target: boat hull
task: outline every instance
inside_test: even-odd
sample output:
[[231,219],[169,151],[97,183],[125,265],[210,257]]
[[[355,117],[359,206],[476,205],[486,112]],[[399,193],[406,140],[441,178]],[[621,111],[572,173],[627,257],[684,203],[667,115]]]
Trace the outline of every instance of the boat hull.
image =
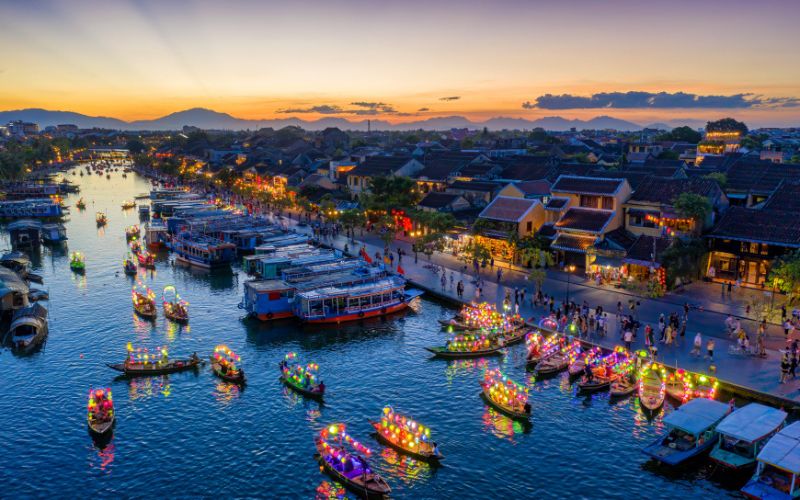
[[480,393],[480,395],[489,405],[502,413],[507,416],[520,421],[530,423],[530,413],[520,412],[507,408],[490,398],[486,391],[482,390]]
[[440,454],[436,455],[425,453],[414,452],[414,451],[407,449],[395,443],[386,437],[381,431],[381,425],[379,422],[371,421],[370,422],[376,432],[376,439],[383,444],[388,446],[396,450],[405,455],[434,464],[438,463],[445,458]]
[[366,484],[351,479],[333,467],[328,460],[325,459],[323,450],[318,440],[317,442],[318,460],[324,471],[331,477],[343,485],[361,498],[370,499],[381,499],[385,498],[391,493],[391,489],[381,477],[373,473],[374,479]]
[[685,451],[675,451],[663,446],[664,437],[659,437],[654,443],[643,449],[643,452],[661,463],[672,466],[676,466],[702,456],[711,450],[718,440],[718,435],[715,434],[714,437],[700,445]]
[[347,314],[322,318],[304,319],[303,322],[309,324],[333,324],[352,321],[356,321],[374,317],[378,317],[402,311],[407,308],[409,304],[406,302],[400,302],[400,303],[390,306],[384,308],[366,311],[361,311],[357,313]]
[[180,360],[173,362],[169,365],[164,367],[149,369],[136,369],[126,368],[124,364],[107,364],[108,367],[124,373],[124,375],[131,377],[140,376],[153,376],[162,375],[197,369],[202,363],[202,361],[198,359],[196,360],[189,359],[185,360]]
[[246,378],[244,373],[242,369],[238,369],[238,373],[236,376],[232,376],[222,373],[220,364],[215,362],[212,356],[211,360],[211,364],[212,370],[216,376],[225,381],[228,382],[239,385],[244,385],[246,382]]
[[496,356],[505,354],[501,348],[496,348],[487,350],[475,351],[450,351],[442,347],[426,348],[425,349],[434,354],[434,357],[453,359],[474,358],[489,356]]
[[278,378],[285,386],[294,391],[306,397],[320,401],[322,401],[324,397],[324,392],[314,391],[308,390],[297,386],[292,383],[285,377],[282,375]]

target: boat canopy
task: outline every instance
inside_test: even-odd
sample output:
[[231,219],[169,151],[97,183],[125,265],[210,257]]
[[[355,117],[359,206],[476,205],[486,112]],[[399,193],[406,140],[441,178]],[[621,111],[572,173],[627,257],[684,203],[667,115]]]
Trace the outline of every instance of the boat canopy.
[[693,435],[698,435],[713,425],[725,416],[729,409],[728,405],[721,402],[703,398],[698,398],[689,401],[681,406],[676,410],[668,415],[663,419],[664,423],[670,427],[679,429]]
[[783,429],[771,439],[767,443],[758,455],[757,459],[761,462],[777,467],[793,474],[800,474],[800,422],[796,422]]
[[4,296],[10,293],[15,292],[23,294],[28,294],[29,288],[18,274],[8,268],[0,267],[0,296]]
[[341,297],[352,297],[377,294],[405,286],[405,280],[395,277],[390,277],[373,282],[349,286],[333,286],[325,288],[300,292],[298,295],[302,300],[320,300]]
[[718,432],[738,440],[752,443],[768,435],[777,429],[787,417],[787,412],[757,403],[751,403],[737,410],[725,417],[717,427]]

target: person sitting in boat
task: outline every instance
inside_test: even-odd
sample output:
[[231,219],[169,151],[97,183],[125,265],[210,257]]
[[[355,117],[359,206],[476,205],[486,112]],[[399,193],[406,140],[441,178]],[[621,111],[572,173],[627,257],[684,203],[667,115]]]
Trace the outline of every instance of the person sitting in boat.
[[325,385],[323,381],[320,381],[318,385],[317,384],[316,392],[323,393],[324,393],[325,389]]
[[530,403],[526,401],[523,408],[525,413],[528,413],[528,415],[531,411],[531,407]]
[[304,375],[303,380],[303,384],[304,388],[306,388],[310,387],[311,383],[311,377],[309,373],[307,371]]
[[196,352],[195,352],[191,355],[190,360],[193,362],[199,362],[199,358]]
[[285,359],[284,359],[279,362],[279,369],[283,372],[287,369],[288,365],[288,364]]
[[587,382],[591,382],[594,378],[594,374],[590,363],[587,362],[584,367],[584,376]]

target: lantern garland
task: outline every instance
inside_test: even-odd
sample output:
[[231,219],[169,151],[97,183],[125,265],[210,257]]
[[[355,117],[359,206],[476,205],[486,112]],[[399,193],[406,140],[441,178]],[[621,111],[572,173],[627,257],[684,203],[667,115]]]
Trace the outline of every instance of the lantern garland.
[[234,374],[240,369],[235,365],[240,362],[240,356],[234,352],[225,345],[219,345],[215,347],[213,356],[214,360],[222,366],[227,368],[227,373]]
[[645,390],[645,381],[650,374],[654,372],[660,381],[659,396],[660,400],[665,396],[666,388],[666,381],[667,377],[666,370],[663,365],[654,362],[652,363],[646,363],[642,366],[638,375],[639,377],[639,395],[643,394]]
[[300,364],[290,365],[288,363],[298,358],[297,353],[291,352],[284,355],[284,363],[281,364],[281,370],[284,376],[294,385],[300,387],[305,387],[308,380],[308,386],[314,386],[318,385],[318,377],[319,365],[316,363],[309,363],[304,366]]
[[330,425],[322,429],[319,436],[320,443],[326,454],[338,461],[344,462],[347,457],[350,453],[346,450],[340,447],[331,445],[331,441],[342,445],[346,444],[350,446],[357,452],[369,457],[373,453],[369,448],[352,438],[346,431],[346,426],[342,423]]
[[380,432],[386,439],[395,444],[412,451],[426,451],[431,448],[431,429],[403,415],[396,413],[391,406],[385,406],[383,410],[380,423],[381,428]]
[[465,326],[469,329],[497,329],[508,330],[520,324],[522,318],[518,315],[509,316],[498,312],[493,304],[484,302],[477,304],[465,305],[460,312],[460,316]]
[[152,351],[145,347],[134,348],[130,342],[126,345],[127,353],[127,364],[141,364],[145,365],[150,364],[164,364],[168,363],[168,348],[164,346],[155,347]]
[[505,375],[498,369],[488,369],[484,375],[484,380],[481,384],[486,395],[493,401],[505,407],[513,409],[518,408],[524,408],[528,401],[528,388],[516,383]]
[[700,374],[696,375],[679,368],[672,374],[670,374],[668,381],[670,385],[674,385],[683,386],[682,402],[686,402],[692,399],[701,398],[714,399],[718,388],[718,382],[716,378]]
[[109,420],[113,417],[114,408],[112,394],[110,388],[100,388],[96,389],[90,389],[87,407],[88,419],[91,421],[100,420],[98,421]]
[[149,304],[155,307],[155,301],[156,295],[154,291],[138,280],[132,291],[132,299],[135,306],[140,307]]
[[182,299],[179,295],[175,286],[169,285],[162,290],[162,304],[167,315],[184,316],[188,316],[188,310],[189,302]]

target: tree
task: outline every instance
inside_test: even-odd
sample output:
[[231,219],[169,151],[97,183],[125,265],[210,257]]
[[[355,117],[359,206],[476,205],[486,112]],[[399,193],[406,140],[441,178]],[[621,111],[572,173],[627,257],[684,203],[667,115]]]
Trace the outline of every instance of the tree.
[[727,177],[725,173],[719,172],[713,172],[703,176],[703,178],[716,181],[719,184],[720,188],[724,189],[727,183]]
[[674,285],[676,278],[687,279],[694,279],[699,278],[701,270],[704,268],[703,263],[708,253],[706,246],[703,240],[699,238],[685,239],[676,239],[671,246],[662,252],[661,257],[661,264],[666,271],[666,277],[668,286]]
[[435,251],[442,251],[444,248],[444,234],[437,232],[432,232],[423,236],[419,242],[422,252],[427,256],[429,261]]
[[776,289],[789,294],[790,302],[800,291],[800,249],[790,254],[782,256],[775,260],[771,268],[769,275],[769,280]]
[[670,150],[663,150],[657,157],[657,159],[662,160],[678,160],[680,156],[678,152]]
[[748,132],[748,127],[742,122],[741,122],[729,117],[718,120],[706,122],[706,132],[734,132],[739,131],[744,137]]
[[339,219],[346,231],[346,235],[353,239],[354,239],[354,228],[365,224],[366,218],[363,212],[357,209],[349,209],[342,212]]
[[137,139],[129,139],[126,144],[126,148],[132,155],[136,155],[141,153],[145,151],[146,147],[143,142]]
[[489,248],[474,239],[471,239],[464,248],[459,258],[466,263],[474,261],[481,262],[490,258],[490,252]]
[[685,142],[693,144],[699,143],[702,138],[702,134],[688,126],[681,126],[673,129],[669,132],[659,135],[655,140],[662,141],[666,141]]
[[711,212],[712,208],[711,204],[706,197],[693,193],[682,193],[673,200],[673,206],[677,213],[683,217],[689,218],[696,222],[697,227],[701,227]]
[[409,210],[417,204],[419,200],[419,194],[416,189],[416,184],[413,180],[406,177],[392,176],[373,177],[370,182],[370,193],[363,200],[365,207],[376,210],[382,210],[388,213],[392,209]]

